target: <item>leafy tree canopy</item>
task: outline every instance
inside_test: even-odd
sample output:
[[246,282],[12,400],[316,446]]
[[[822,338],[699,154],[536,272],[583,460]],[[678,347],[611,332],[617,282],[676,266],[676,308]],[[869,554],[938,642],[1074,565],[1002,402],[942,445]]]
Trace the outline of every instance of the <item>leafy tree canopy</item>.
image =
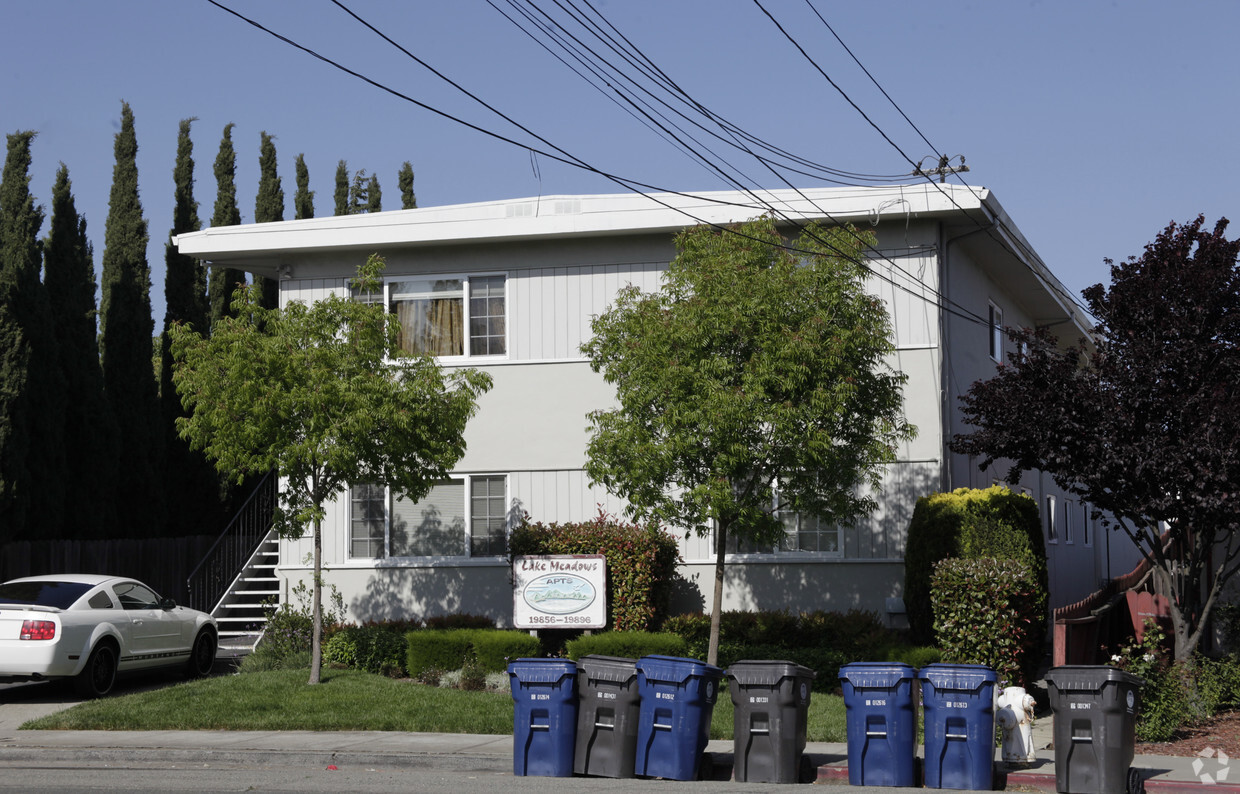
[[850,230],[809,227],[788,247],[770,217],[763,217],[723,231],[705,226],[688,229],[677,237],[678,252],[658,293],[643,294],[633,287],[621,291],[613,308],[593,321],[594,338],[582,347],[595,369],[617,388],[619,409],[593,412],[586,470],[592,479],[629,502],[629,514],[715,536],[717,556],[709,661],[716,659],[725,555],[729,536],[761,543],[775,541],[785,530],[774,510],[777,489],[782,508],[816,515],[828,521],[849,522],[876,507],[863,486],[879,487],[883,465],[895,458],[895,444],[915,434],[901,412],[903,375],[892,371],[884,358],[893,350],[887,314],[881,302],[864,291],[863,249],[873,238]]
[[[333,296],[310,305],[293,301],[282,310],[263,308],[259,288],[251,286],[237,290],[233,315],[219,321],[207,339],[186,326],[173,327],[174,382],[190,415],[177,420],[181,436],[216,462],[218,469],[236,480],[275,469],[283,479],[277,527],[285,537],[300,537],[308,526],[313,526],[315,575],[313,664],[310,683],[318,683],[321,660],[319,613],[321,606],[321,525],[325,503],[354,483],[390,484],[414,501],[426,495],[435,481],[444,478],[464,453],[463,431],[476,406],[476,398],[490,387],[490,377],[470,369],[443,372],[431,357],[406,357],[398,345],[399,323],[381,306],[352,301],[348,296]],[[354,286],[363,291],[378,289],[384,261],[376,255],[360,268]]]
[[[1047,329],[1014,331],[1012,335],[1028,349],[988,380],[975,383],[962,398],[964,418],[978,429],[953,438],[954,451],[979,457],[982,468],[1000,459],[1011,462],[1009,480],[1015,481],[1023,470],[1040,469],[1050,474],[1061,487],[1095,506],[1095,516],[1125,533],[1153,563],[1155,574],[1170,597],[1177,658],[1186,658],[1197,645],[1210,610],[1226,580],[1236,572],[1240,521],[1240,360],[1240,242],[1225,239],[1225,218],[1207,233],[1201,216],[1189,224],[1167,226],[1139,257],[1111,266],[1111,288],[1094,285],[1082,293],[1098,322],[1093,339],[1064,349]],[[1159,541],[1165,528],[1170,544]]]

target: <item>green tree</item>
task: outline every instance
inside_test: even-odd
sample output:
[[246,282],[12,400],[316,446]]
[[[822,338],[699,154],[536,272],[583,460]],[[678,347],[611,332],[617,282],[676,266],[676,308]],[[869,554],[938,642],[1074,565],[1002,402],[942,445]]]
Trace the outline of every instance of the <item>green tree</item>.
[[123,473],[123,488],[137,497],[125,500],[126,522],[136,536],[154,535],[161,527],[162,481],[158,478],[160,449],[158,388],[152,363],[154,327],[150,299],[150,272],[146,254],[149,237],[138,190],[137,145],[132,111],[127,103],[122,104],[121,130],[115,135],[115,164],[105,231],[105,250],[103,255],[100,342],[105,391],[118,430],[117,470]]
[[7,136],[7,153],[0,188],[0,347],[0,487],[0,524],[16,537],[33,537],[47,534],[60,535],[63,513],[63,427],[64,397],[55,335],[46,288],[40,279],[42,245],[37,237],[44,218],[42,207],[36,207],[29,190],[30,145],[35,133],[26,131]]
[[106,402],[98,347],[96,313],[96,286],[92,246],[86,233],[86,220],[77,213],[67,167],[60,165],[53,190],[50,232],[44,244],[44,281],[57,336],[59,365],[64,386],[65,417],[63,427],[65,466],[63,474],[65,493],[73,496],[65,501],[65,535],[101,538],[114,537],[116,525],[115,498],[117,487],[116,451],[117,437],[115,424]]
[[401,193],[402,201],[402,209],[412,209],[417,207],[416,197],[414,190],[414,173],[410,161],[404,161],[398,174],[398,185]]
[[348,214],[359,214],[366,211],[369,203],[369,183],[366,177],[366,169],[361,169],[354,174],[349,190],[348,209]]
[[297,188],[294,199],[295,219],[314,218],[314,208],[313,203],[314,191],[309,190],[309,182],[308,169],[305,163],[304,154],[298,154],[295,163]]
[[377,175],[373,173],[367,182],[365,212],[370,213],[382,212],[382,194]]
[[179,122],[177,156],[173,171],[174,189],[174,208],[173,223],[165,249],[165,315],[160,341],[160,392],[162,431],[165,454],[164,476],[167,492],[175,495],[181,508],[175,520],[167,526],[170,533],[179,535],[212,534],[220,530],[226,517],[221,498],[220,481],[213,468],[201,453],[192,450],[176,431],[176,420],[186,414],[172,380],[173,369],[169,329],[181,323],[203,331],[209,328],[210,313],[207,292],[207,272],[202,262],[178,252],[171,238],[201,229],[197,202],[194,197],[193,148],[191,137],[192,118]]
[[[282,221],[284,217],[284,195],[277,169],[277,157],[273,137],[264,130],[261,134],[259,165],[260,165],[260,181],[256,200],[255,223]],[[263,305],[267,308],[275,308],[278,304],[279,285],[275,279],[255,275],[255,280],[260,284],[263,297]]]
[[766,216],[723,231],[700,225],[677,236],[678,252],[658,293],[643,294],[633,287],[621,290],[612,309],[593,320],[594,337],[581,349],[617,392],[619,408],[593,412],[586,470],[592,480],[627,500],[631,516],[715,536],[716,562],[708,663],[717,659],[726,555],[730,539],[765,544],[776,543],[786,530],[775,510],[777,491],[780,510],[812,514],[826,521],[848,522],[874,509],[877,501],[862,488],[879,488],[883,465],[895,459],[895,445],[915,434],[901,412],[903,375],[891,371],[883,358],[893,350],[887,314],[880,300],[864,292],[863,246],[872,238],[853,232],[808,227],[788,249],[772,219]]
[[[279,311],[261,308],[256,288],[239,290],[235,316],[222,321],[207,339],[185,326],[173,330],[176,385],[192,414],[178,423],[183,437],[213,459],[221,472],[236,480],[275,469],[283,480],[276,528],[286,537],[301,537],[308,526],[313,526],[314,561],[312,666],[309,683],[319,683],[321,667],[321,524],[326,504],[354,483],[379,483],[397,487],[410,499],[422,498],[436,480],[443,479],[464,453],[463,430],[475,410],[477,396],[490,387],[490,376],[467,369],[445,372],[429,357],[405,358],[398,343],[399,324],[381,305],[361,303],[337,294],[310,305],[295,301]],[[355,287],[377,290],[384,262],[376,254],[359,269]]]
[[346,160],[339,160],[335,175],[334,204],[334,216],[350,215],[350,191],[348,166]]
[[[240,225],[241,219],[236,199],[235,177],[236,157],[231,135],[234,124],[229,122],[225,125],[214,167],[214,173],[217,185],[217,192],[211,223],[212,227]],[[231,312],[231,298],[237,286],[245,282],[244,272],[237,269],[213,266],[210,273],[209,290],[210,317],[212,325]]]

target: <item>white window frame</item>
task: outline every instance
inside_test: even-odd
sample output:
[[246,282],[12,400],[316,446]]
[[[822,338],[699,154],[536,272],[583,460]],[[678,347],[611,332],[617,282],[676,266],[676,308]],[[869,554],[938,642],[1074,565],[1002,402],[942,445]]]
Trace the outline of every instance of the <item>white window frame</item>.
[[[389,313],[395,314],[392,297],[395,285],[415,281],[458,280],[462,281],[462,354],[442,355],[435,357],[440,362],[454,362],[470,360],[503,360],[509,357],[511,346],[510,322],[511,312],[510,274],[506,271],[473,271],[460,273],[413,273],[398,275],[390,274],[385,276],[383,287],[384,306]],[[504,353],[471,354],[471,301],[474,279],[499,277],[503,279],[504,299]]]
[[992,360],[998,363],[1003,363],[1004,334],[1003,317],[1003,311],[994,301],[989,301],[989,354]]
[[507,474],[495,472],[479,472],[466,474],[450,474],[445,481],[461,481],[463,485],[463,511],[464,525],[462,537],[462,553],[458,555],[394,556],[392,552],[392,526],[393,504],[398,495],[391,487],[384,487],[384,537],[381,556],[366,557],[353,555],[353,503],[351,486],[346,492],[347,506],[346,533],[346,546],[349,562],[383,561],[400,562],[459,562],[465,560],[485,560],[492,561],[506,557],[507,549],[498,554],[474,556],[473,551],[473,529],[475,520],[472,495],[474,481],[488,478],[503,480],[504,529],[505,539],[510,535],[513,528],[508,509],[510,502],[510,479]]

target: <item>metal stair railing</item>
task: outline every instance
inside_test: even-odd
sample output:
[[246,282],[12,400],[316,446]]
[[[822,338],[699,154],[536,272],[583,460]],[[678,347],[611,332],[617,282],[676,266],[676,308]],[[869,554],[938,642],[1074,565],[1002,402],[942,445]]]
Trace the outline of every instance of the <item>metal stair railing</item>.
[[195,569],[187,576],[188,607],[210,613],[225,594],[242,568],[249,560],[272,527],[277,495],[278,478],[273,471],[263,477],[227,527],[216,540]]

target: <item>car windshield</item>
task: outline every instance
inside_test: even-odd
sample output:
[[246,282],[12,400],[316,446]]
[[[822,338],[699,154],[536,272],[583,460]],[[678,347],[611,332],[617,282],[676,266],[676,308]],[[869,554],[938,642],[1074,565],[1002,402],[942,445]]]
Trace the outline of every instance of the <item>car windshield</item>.
[[94,585],[75,582],[51,581],[20,581],[0,584],[0,604],[31,604],[65,609],[74,603],[85,593],[91,589]]

